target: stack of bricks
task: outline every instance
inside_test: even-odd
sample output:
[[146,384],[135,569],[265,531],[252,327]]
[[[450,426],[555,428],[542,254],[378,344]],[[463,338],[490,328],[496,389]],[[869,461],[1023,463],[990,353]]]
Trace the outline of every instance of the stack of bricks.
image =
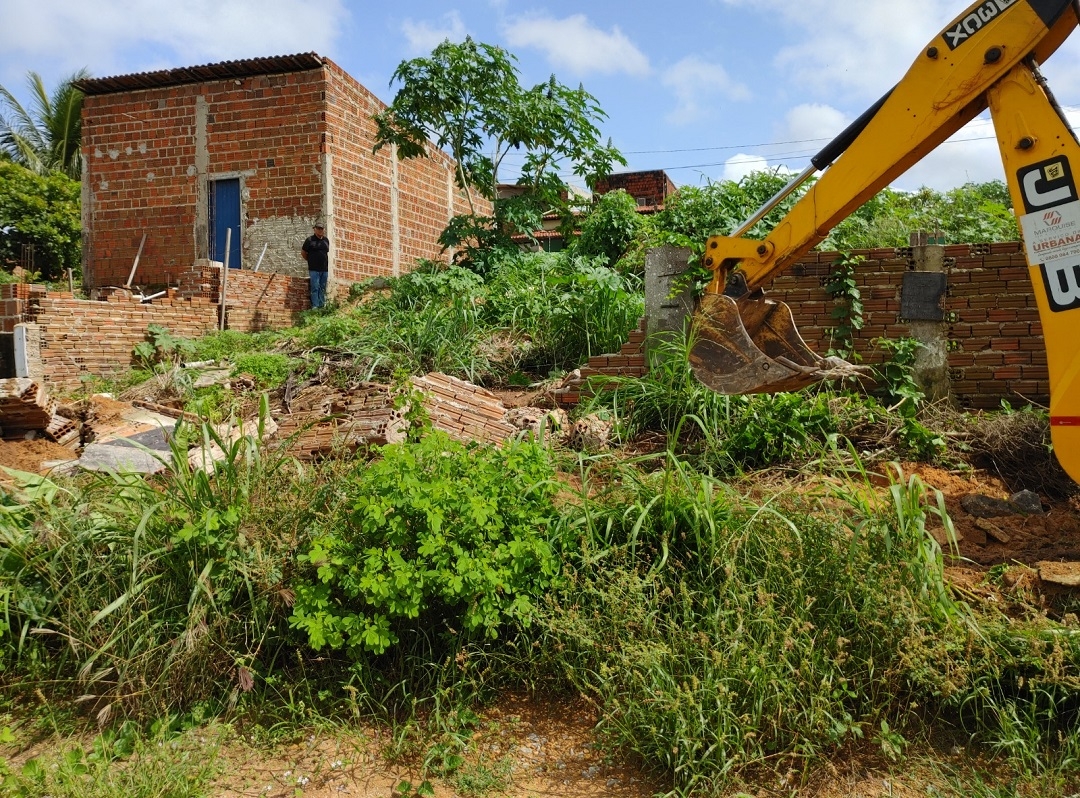
[[27,378],[0,379],[0,427],[3,431],[3,436],[8,439],[20,438],[29,433],[42,432],[61,445],[68,446],[79,443],[80,433],[77,423],[57,414],[57,403],[38,382]]
[[518,432],[516,428],[505,420],[507,409],[496,395],[480,387],[453,377],[437,373],[430,373],[423,377],[413,377],[412,384],[425,394],[424,407],[434,427],[447,433],[450,437],[463,442],[476,441],[499,444]]
[[644,345],[646,334],[646,320],[643,316],[635,330],[631,332],[626,343],[621,347],[618,353],[594,356],[588,360],[587,364],[574,372],[557,388],[554,394],[555,401],[564,405],[574,405],[580,401],[583,394],[589,395],[588,381],[592,378],[600,376],[642,377],[646,372],[646,362]]
[[46,287],[41,285],[34,285],[22,283],[0,285],[0,332],[9,333],[14,331],[15,325],[23,321],[27,302],[32,298],[36,299],[46,296]]

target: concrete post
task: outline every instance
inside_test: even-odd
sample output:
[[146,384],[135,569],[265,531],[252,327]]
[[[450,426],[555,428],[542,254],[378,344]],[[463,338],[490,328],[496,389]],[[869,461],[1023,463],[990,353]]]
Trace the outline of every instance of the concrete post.
[[[907,319],[912,335],[922,346],[917,352],[914,367],[914,376],[929,401],[937,401],[951,398],[951,383],[948,366],[948,328],[943,313],[937,314],[931,312],[925,315],[936,316],[936,319],[919,318]],[[919,232],[910,235],[912,251],[912,271],[918,274],[937,274],[942,275],[946,274],[944,247],[937,242],[943,239]]]
[[688,262],[691,254],[690,249],[666,246],[649,250],[646,256],[645,275],[646,321],[647,326],[646,355],[651,356],[650,348],[658,333],[663,337],[682,336],[688,316],[693,312],[695,301],[690,286],[685,286],[676,295],[672,293],[676,278],[685,273],[689,266]]

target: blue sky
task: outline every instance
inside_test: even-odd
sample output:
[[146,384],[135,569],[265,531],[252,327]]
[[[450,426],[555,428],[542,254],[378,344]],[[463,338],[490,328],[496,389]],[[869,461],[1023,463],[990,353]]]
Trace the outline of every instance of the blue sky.
[[[895,83],[936,33],[967,7],[963,0],[673,0],[645,3],[551,0],[408,0],[396,3],[343,0],[0,0],[0,83],[23,99],[26,71],[38,71],[50,86],[82,66],[98,77],[252,57],[313,51],[331,58],[387,103],[394,97],[389,78],[401,60],[425,54],[446,37],[459,42],[465,36],[502,46],[517,56],[523,82],[531,86],[552,74],[568,85],[584,84],[609,114],[601,129],[628,158],[628,169],[664,169],[679,186],[738,176],[753,168],[802,169],[818,149]],[[910,191],[924,185],[938,189],[1003,177],[991,124],[978,119],[893,185]],[[1080,34],[1075,34],[1043,69],[1073,124],[1080,123]]]

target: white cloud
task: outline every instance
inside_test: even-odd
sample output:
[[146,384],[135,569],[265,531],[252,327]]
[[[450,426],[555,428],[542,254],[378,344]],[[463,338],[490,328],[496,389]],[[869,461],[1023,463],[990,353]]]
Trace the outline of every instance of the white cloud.
[[159,0],[96,0],[92,3],[63,0],[0,0],[0,62],[4,79],[32,68],[46,75],[64,76],[86,65],[95,76],[115,75],[118,71],[143,71],[252,57],[312,52],[329,53],[348,14],[343,0],[188,0],[182,3]]
[[744,85],[734,80],[721,65],[707,62],[696,56],[688,56],[664,71],[662,82],[673,91],[677,102],[676,108],[667,115],[668,122],[682,126],[694,122],[716,109],[718,99],[745,100],[750,98],[750,92]]
[[578,14],[562,19],[540,16],[520,17],[503,25],[502,31],[510,47],[531,47],[544,52],[552,65],[583,75],[587,73],[645,75],[650,72],[649,58],[616,26],[606,32],[592,25],[585,15]]
[[770,168],[765,158],[761,156],[740,153],[726,160],[720,178],[721,180],[737,182],[751,173],[766,170]]
[[428,53],[444,41],[460,42],[464,40],[467,34],[466,28],[457,11],[451,11],[444,14],[438,24],[433,24],[427,21],[415,22],[411,19],[406,19],[402,24],[402,30],[407,39],[410,53],[416,55]]
[[839,3],[834,0],[806,0],[796,3],[785,0],[722,0],[729,5],[748,6],[760,11],[763,19],[777,20],[795,33],[795,43],[780,49],[775,56],[775,63],[787,76],[785,81],[830,96],[841,90],[866,101],[876,99],[901,78],[925,46],[960,10],[954,0],[862,0],[858,3]]
[[826,104],[808,103],[799,105],[789,110],[785,117],[780,138],[785,141],[805,143],[812,147],[818,143],[825,144],[847,127],[851,120],[842,112]]

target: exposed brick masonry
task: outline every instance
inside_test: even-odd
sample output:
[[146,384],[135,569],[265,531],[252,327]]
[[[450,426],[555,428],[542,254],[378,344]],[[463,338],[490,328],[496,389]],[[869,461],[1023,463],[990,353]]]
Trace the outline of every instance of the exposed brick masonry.
[[[995,409],[1005,400],[1019,406],[1029,401],[1045,405],[1049,399],[1049,377],[1041,326],[1022,248],[1019,242],[979,245],[952,245],[944,247],[948,289],[944,302],[949,343],[949,364],[953,396],[961,406],[972,409]],[[881,363],[887,355],[873,344],[876,338],[900,338],[910,335],[910,326],[899,318],[902,277],[911,266],[911,251],[888,248],[852,252],[867,258],[855,272],[864,307],[864,326],[855,339],[855,347],[864,364]],[[837,324],[831,317],[834,301],[824,289],[839,253],[811,253],[787,272],[775,279],[767,295],[790,304],[797,327],[810,347],[821,354],[828,349],[830,332]],[[596,374],[642,375],[645,371],[643,352],[644,327],[640,325],[617,355],[595,356],[556,396],[566,404],[577,403],[583,383]]]
[[[169,84],[169,72],[152,88],[88,94],[83,109],[85,284],[91,287],[125,284],[144,232],[146,237],[134,284],[143,287],[175,284],[180,273],[209,254],[209,194],[216,179],[240,180],[242,265],[250,270],[262,256],[261,271],[307,276],[298,251],[315,218],[325,217],[332,244],[331,277],[338,292],[369,276],[395,274],[420,258],[438,257],[437,237],[452,214],[468,211],[467,199],[450,184],[451,160],[437,150],[432,157],[396,162],[390,146],[373,154],[375,127],[371,117],[386,106],[330,60],[323,59],[319,68],[191,83]],[[479,212],[490,212],[490,204],[474,196]]]

